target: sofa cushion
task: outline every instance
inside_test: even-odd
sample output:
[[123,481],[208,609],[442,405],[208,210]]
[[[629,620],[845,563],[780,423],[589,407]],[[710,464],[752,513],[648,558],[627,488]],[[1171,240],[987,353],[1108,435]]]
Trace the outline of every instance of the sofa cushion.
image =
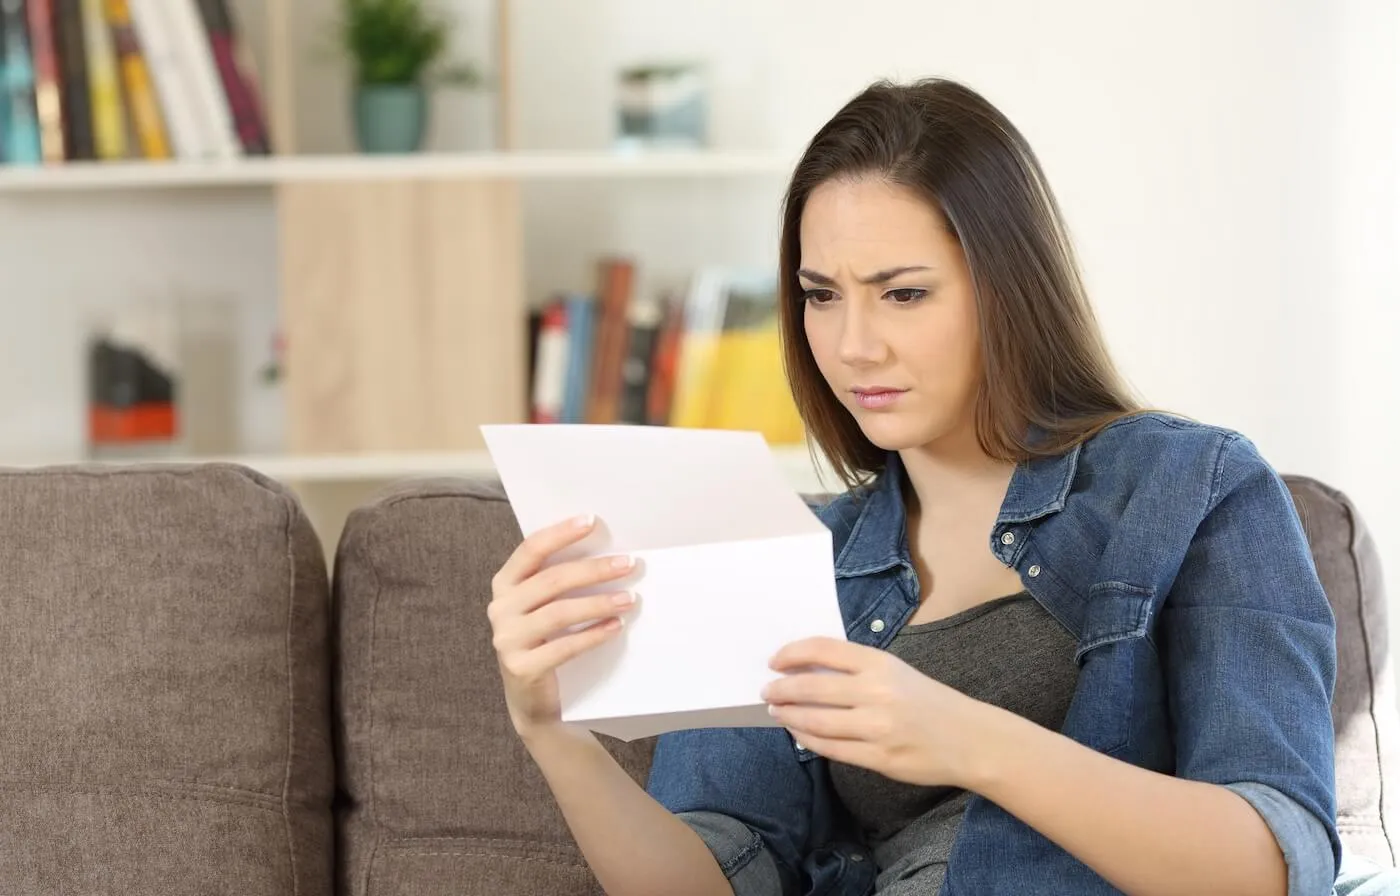
[[1388,614],[1378,552],[1366,526],[1349,499],[1340,492],[1306,476],[1286,476],[1309,540],[1315,564],[1332,606],[1337,626],[1338,665],[1333,710],[1336,745],[1336,777],[1339,831],[1347,851],[1387,867],[1394,865],[1400,821],[1390,783],[1400,782],[1400,715],[1397,709],[1393,663],[1389,651]]
[[[340,813],[342,893],[369,896],[389,894],[453,894],[457,896],[568,896],[601,892],[584,863],[541,775],[515,736],[506,711],[486,614],[491,578],[522,536],[501,490],[496,483],[454,480],[402,483],[349,515],[337,552],[334,601],[338,658],[336,686],[342,804]],[[650,740],[625,744],[601,738],[639,782],[644,781],[652,746]]]
[[0,893],[239,894],[243,896],[319,896],[331,893],[333,833],[327,656],[328,587],[322,551],[297,503],[285,489],[236,466],[81,468],[0,472],[0,791]]

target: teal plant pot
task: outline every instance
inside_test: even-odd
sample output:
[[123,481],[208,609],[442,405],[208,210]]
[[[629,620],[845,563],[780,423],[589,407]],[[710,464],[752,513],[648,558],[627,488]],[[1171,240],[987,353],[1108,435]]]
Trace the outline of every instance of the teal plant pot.
[[425,89],[419,85],[368,84],[357,87],[354,96],[354,114],[357,143],[362,152],[379,154],[406,153],[416,152],[421,148],[427,124],[427,98]]

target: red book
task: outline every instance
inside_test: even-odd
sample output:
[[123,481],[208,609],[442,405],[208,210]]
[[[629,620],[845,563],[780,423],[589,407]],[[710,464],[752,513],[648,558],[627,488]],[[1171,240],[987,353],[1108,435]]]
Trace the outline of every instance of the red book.
[[675,388],[676,371],[681,341],[684,329],[684,305],[678,301],[671,301],[668,305],[653,357],[647,400],[647,420],[654,425],[668,425]]
[[224,90],[228,99],[238,137],[245,152],[250,155],[266,155],[271,151],[265,120],[248,74],[240,64],[238,38],[226,0],[198,0],[198,6]]

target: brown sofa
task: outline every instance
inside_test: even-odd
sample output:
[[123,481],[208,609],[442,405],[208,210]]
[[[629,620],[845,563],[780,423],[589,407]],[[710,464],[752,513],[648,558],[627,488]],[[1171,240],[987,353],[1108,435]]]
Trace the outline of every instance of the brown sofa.
[[[493,481],[403,482],[353,513],[335,555],[333,597],[320,544],[290,491],[239,466],[131,469],[70,468],[0,473],[0,894],[145,894],[555,896],[598,892],[539,776],[516,741],[506,718],[484,613],[490,577],[521,534]],[[1387,865],[1394,861],[1396,819],[1385,776],[1397,769],[1397,722],[1384,597],[1374,548],[1347,498],[1310,479],[1290,477],[1321,574],[1337,613],[1340,663],[1335,711],[1340,819],[1348,848]],[[646,773],[649,743],[611,744],[639,781]]]

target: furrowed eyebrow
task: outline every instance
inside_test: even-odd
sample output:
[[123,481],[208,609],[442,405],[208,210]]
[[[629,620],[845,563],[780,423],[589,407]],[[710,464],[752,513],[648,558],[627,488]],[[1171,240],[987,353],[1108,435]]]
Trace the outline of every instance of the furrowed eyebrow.
[[[932,269],[925,265],[907,265],[881,270],[863,278],[859,278],[861,283],[868,285],[881,284],[907,273],[927,271]],[[820,286],[828,287],[836,285],[834,279],[828,276],[809,269],[802,268],[797,271],[798,276]]]

